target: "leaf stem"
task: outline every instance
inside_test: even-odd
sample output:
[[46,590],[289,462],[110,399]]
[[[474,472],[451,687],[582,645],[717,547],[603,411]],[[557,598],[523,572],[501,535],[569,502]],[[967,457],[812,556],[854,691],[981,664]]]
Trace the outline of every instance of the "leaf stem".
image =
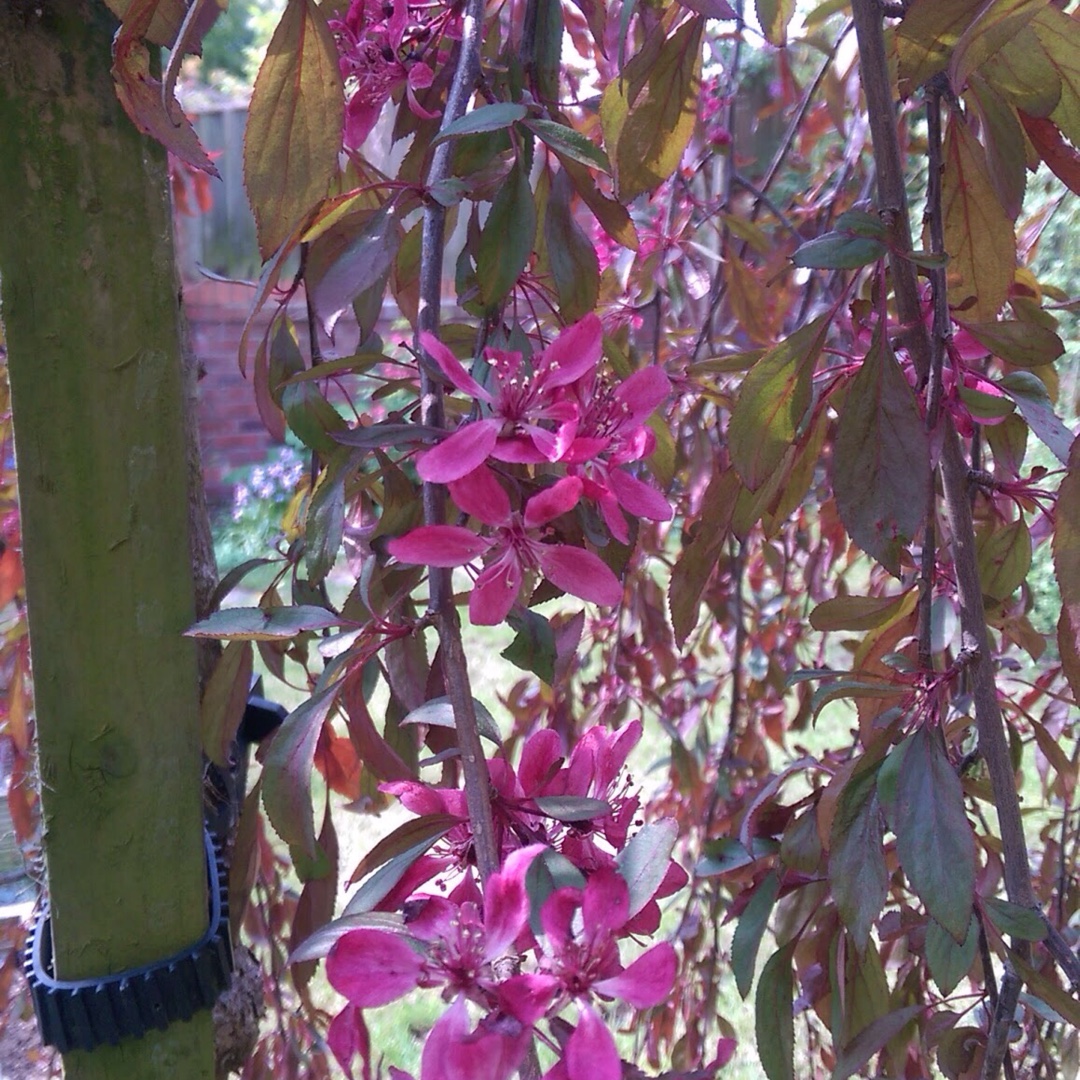
[[[474,839],[475,856],[481,879],[485,880],[498,868],[499,858],[490,800],[490,780],[478,730],[458,616],[453,600],[450,570],[429,566],[430,607],[438,631],[442,650],[444,679],[454,713],[457,738],[461,753],[467,805]],[[445,242],[445,208],[429,196],[423,218],[416,348],[420,357],[420,423],[437,428],[445,425],[442,383],[435,366],[420,344],[420,332],[438,333],[440,323],[443,257]],[[444,130],[464,114],[480,74],[480,49],[484,0],[468,0],[463,14],[461,43],[440,130]],[[442,485],[425,482],[421,491],[425,525],[444,523],[447,496]],[[438,144],[432,154],[426,185],[428,191],[449,175],[452,146],[450,140]]]

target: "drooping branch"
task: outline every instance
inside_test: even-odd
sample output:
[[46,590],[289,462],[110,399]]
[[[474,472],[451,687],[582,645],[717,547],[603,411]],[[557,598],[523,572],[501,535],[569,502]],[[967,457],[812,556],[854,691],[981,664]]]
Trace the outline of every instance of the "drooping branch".
[[[971,649],[974,657],[970,670],[980,750],[989,771],[1002,841],[1005,885],[1010,901],[1030,908],[1034,905],[1027,848],[1004,724],[997,696],[996,682],[977,562],[968,485],[968,466],[951,416],[940,417],[943,447],[939,466],[951,541],[964,646]],[[934,346],[923,321],[914,264],[902,254],[912,248],[903,171],[885,55],[880,6],[873,0],[852,0],[863,83],[872,134],[881,210],[895,248],[890,258],[899,316],[905,330],[905,341],[924,383],[930,379]],[[997,1077],[1008,1042],[984,1059],[983,1080]],[[941,196],[930,201],[931,232],[940,243]],[[943,282],[931,281],[944,312]]]
[[[498,868],[499,858],[489,796],[490,781],[479,734],[458,617],[453,600],[450,570],[431,566],[429,570],[430,605],[441,641],[446,688],[453,707],[478,870],[484,880]],[[440,321],[443,258],[445,241],[445,207],[429,197],[423,220],[416,349],[421,357],[421,394],[420,423],[433,427],[444,427],[442,383],[430,358],[423,352],[419,339],[420,332],[438,333]],[[441,125],[443,129],[464,114],[479,77],[483,0],[468,0],[463,17],[460,49]],[[445,516],[445,490],[441,485],[424,482],[422,496],[425,525],[442,524]],[[433,152],[427,178],[428,191],[449,175],[451,147],[448,141],[439,144]]]

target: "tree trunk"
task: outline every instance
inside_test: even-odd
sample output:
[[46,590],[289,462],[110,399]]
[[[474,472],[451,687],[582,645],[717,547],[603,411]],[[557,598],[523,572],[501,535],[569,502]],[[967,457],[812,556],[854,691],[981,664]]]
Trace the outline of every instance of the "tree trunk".
[[[14,411],[38,729],[45,845],[56,976],[63,979],[92,978],[163,959],[199,940],[207,921],[195,646],[180,635],[195,619],[188,514],[188,478],[178,303],[164,151],[138,134],[116,101],[109,69],[113,21],[104,7],[79,0],[39,0],[0,7],[0,269]],[[68,1078],[212,1078],[214,1038],[206,1010],[187,1023],[64,1059]]]

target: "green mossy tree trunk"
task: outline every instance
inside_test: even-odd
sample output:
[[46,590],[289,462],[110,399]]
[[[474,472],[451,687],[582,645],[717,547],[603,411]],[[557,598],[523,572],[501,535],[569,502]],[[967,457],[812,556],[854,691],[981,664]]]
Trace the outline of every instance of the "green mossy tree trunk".
[[[0,270],[15,424],[56,974],[61,978],[91,978],[165,958],[199,939],[207,923],[195,646],[180,635],[195,617],[187,514],[188,476],[179,322],[165,154],[137,133],[117,103],[109,70],[114,21],[103,6],[84,0],[38,0],[0,5]],[[204,1011],[191,1021],[110,1047],[65,1056],[67,1077],[183,1080],[214,1077],[211,1015]]]

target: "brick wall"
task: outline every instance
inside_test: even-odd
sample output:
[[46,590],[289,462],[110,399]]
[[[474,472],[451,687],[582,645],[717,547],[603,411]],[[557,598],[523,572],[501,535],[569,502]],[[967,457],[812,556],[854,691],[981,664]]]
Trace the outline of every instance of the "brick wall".
[[[240,338],[254,292],[246,285],[203,279],[183,285],[184,307],[189,326],[191,345],[203,373],[198,384],[198,416],[206,492],[212,505],[221,505],[232,500],[232,485],[226,478],[231,471],[243,466],[263,462],[275,444],[263,425],[256,406],[252,378],[255,349],[273,313],[273,309],[262,312],[249,339],[247,377],[240,370],[238,358]],[[327,359],[355,351],[357,330],[343,319],[333,344],[320,333],[321,354]],[[306,342],[308,331],[302,294],[290,304],[289,313],[295,321],[301,342]]]

